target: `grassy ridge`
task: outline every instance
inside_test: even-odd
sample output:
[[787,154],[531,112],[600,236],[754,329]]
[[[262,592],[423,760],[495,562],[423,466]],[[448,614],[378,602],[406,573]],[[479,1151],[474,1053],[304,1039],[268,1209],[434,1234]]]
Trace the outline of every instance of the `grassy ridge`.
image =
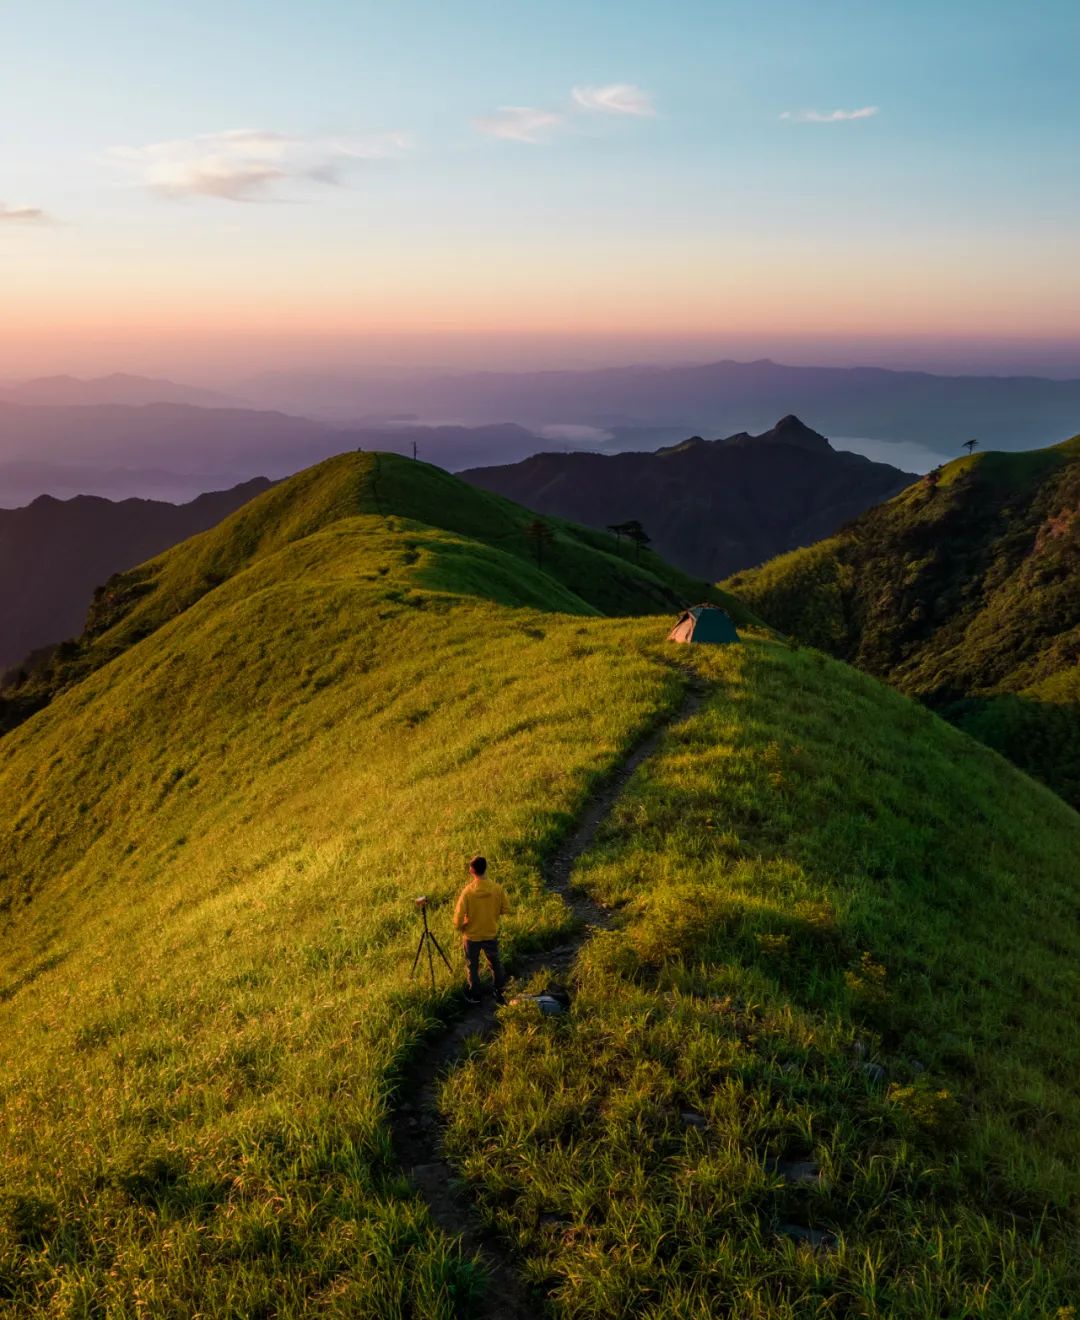
[[[559,1316],[707,1317],[730,1305],[741,1318],[809,1315],[1047,1317],[1076,1297],[1080,1107],[1073,1084],[1080,1062],[1075,1022],[1080,818],[1041,789],[1021,793],[1015,772],[924,711],[830,660],[760,642],[695,659],[716,686],[706,706],[642,767],[577,875],[592,896],[621,908],[625,925],[588,945],[572,1016],[551,1020],[511,1008],[498,1041],[453,1077],[444,1094],[453,1152],[496,1226],[520,1244],[536,1281],[555,1291]],[[817,1251],[788,1237],[791,1226],[834,1235]]]
[[[588,613],[621,614],[671,613],[685,604],[705,598],[723,602],[738,622],[757,622],[736,599],[682,573],[647,551],[640,560],[618,548],[612,536],[557,519],[546,520],[554,535],[545,552],[539,595],[525,601],[516,588],[520,565],[533,563],[535,548],[526,531],[536,515],[504,498],[477,490],[436,467],[390,454],[350,452],[318,464],[259,496],[212,529],[131,570],[116,575],[96,592],[82,637],[62,644],[46,664],[9,683],[0,694],[0,732],[15,726],[53,698],[153,632],[226,581],[263,558],[353,515],[392,516],[452,532],[508,556],[499,575],[503,585],[493,598],[505,604],[534,603],[542,607]],[[495,562],[489,555],[485,571],[470,573],[469,590],[491,597],[487,569]],[[448,581],[452,590],[462,586],[451,572]],[[455,567],[465,571],[465,553]]]
[[[514,1020],[492,1063],[532,1039],[536,1057],[486,1097],[475,1073],[462,1074],[453,1110],[459,1155],[571,1314],[653,1304],[635,1260],[652,1250],[664,1314],[709,1315],[700,1290],[724,1277],[783,1316],[805,1294],[811,1263],[777,1250],[770,1228],[781,1212],[834,1226],[876,1261],[880,1288],[919,1298],[940,1205],[957,1208],[940,1295],[963,1315],[971,1297],[1014,1298],[1025,1271],[1038,1300],[1054,1299],[1070,1277],[1056,1234],[1074,1213],[1066,1171],[1076,1163],[1077,1113],[1064,1076],[1076,1063],[1072,877],[1061,870],[1080,844],[1076,815],[1006,765],[868,678],[763,638],[711,656],[664,646],[665,619],[598,617],[590,582],[640,610],[654,589],[608,547],[562,528],[542,573],[484,509],[485,539],[433,525],[457,483],[403,461],[377,491],[383,512],[354,512],[367,456],[346,456],[304,480],[225,541],[195,540],[153,563],[154,587],[110,623],[112,656],[1,740],[0,894],[0,1306],[17,1316],[450,1317],[466,1314],[480,1284],[474,1264],[434,1227],[393,1166],[385,1119],[396,1074],[453,997],[407,978],[418,932],[411,895],[429,892],[442,937],[468,855],[482,848],[514,897],[508,951],[558,937],[567,911],[542,889],[538,864],[569,828],[595,780],[680,699],[690,663],[715,686],[707,710],[640,778],[584,876],[596,892],[627,903],[628,929],[596,944],[564,1047]],[[732,1122],[703,1130],[706,1153],[672,1222],[668,1102],[731,1106]],[[781,1204],[761,1190],[761,1155],[819,1148],[839,1192],[819,1207]],[[672,1265],[640,1219],[642,1167],[655,1214],[704,1246]],[[564,1250],[549,1252],[551,1220],[534,1223],[521,1171],[531,1170],[560,1223],[576,1205]],[[852,1055],[855,1032],[895,1083],[914,1087],[910,1100],[871,1087]],[[847,1262],[835,1278],[840,1296],[868,1287],[867,1265]],[[600,1107],[580,1099],[607,1071],[620,1080]],[[921,1131],[940,1122],[957,1138],[947,1150]],[[1029,1244],[1044,1207],[1044,1262]],[[632,1144],[641,1164],[610,1163]],[[612,1208],[598,1237],[594,1204]],[[653,584],[675,580],[650,562]]]
[[922,700],[1050,785],[1076,806],[1080,801],[1080,710],[1075,677],[1080,660],[1080,439],[1023,454],[985,453],[959,459],[885,504],[865,514],[836,536],[732,577],[724,584],[775,626],[803,642],[826,649]]
[[[21,807],[0,834],[4,937],[0,974],[0,1145],[4,1153],[0,1210],[0,1294],[18,1313],[210,1315],[452,1315],[476,1283],[473,1268],[431,1229],[394,1174],[383,1119],[390,1075],[442,1002],[406,976],[418,929],[410,896],[423,889],[442,900],[436,926],[446,937],[449,900],[463,880],[465,858],[482,846],[516,896],[509,943],[553,936],[566,916],[539,887],[537,860],[570,820],[589,784],[677,696],[678,678],[647,652],[658,625],[499,607],[421,586],[459,572],[461,541],[449,534],[366,516],[348,519],[263,557],[0,741],[0,795]],[[529,595],[559,588],[521,562],[503,567]]]

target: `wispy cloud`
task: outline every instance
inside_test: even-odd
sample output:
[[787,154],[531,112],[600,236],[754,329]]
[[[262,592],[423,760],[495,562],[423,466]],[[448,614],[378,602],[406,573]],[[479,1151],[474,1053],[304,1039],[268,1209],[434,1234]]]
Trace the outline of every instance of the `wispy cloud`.
[[656,114],[651,94],[632,84],[618,83],[599,86],[581,86],[573,88],[572,99],[575,105],[584,110],[615,114],[650,117]]
[[567,100],[561,107],[553,108],[510,105],[501,107],[493,114],[476,118],[472,122],[476,130],[487,135],[534,145],[549,141],[559,133],[578,129],[585,120],[597,114],[650,117],[656,114],[651,94],[632,84],[619,83],[596,86],[578,86],[573,88]]
[[25,205],[10,205],[0,202],[0,223],[27,224],[48,224],[52,223],[50,216],[42,208]]
[[502,106],[494,114],[473,119],[473,125],[477,130],[488,135],[510,140],[536,144],[547,140],[555,129],[563,124],[565,116],[558,112],[523,106]]
[[877,115],[880,109],[876,106],[867,106],[850,110],[839,109],[829,112],[823,112],[815,110],[785,111],[778,118],[797,123],[816,123],[820,124],[846,122],[868,119]]
[[269,201],[281,196],[283,186],[290,182],[312,182],[328,185],[341,184],[354,163],[399,156],[409,148],[409,140],[403,132],[367,137],[307,138],[262,130],[238,129],[134,147],[114,147],[106,154],[110,162],[129,171],[148,189],[167,198],[208,197],[237,202]]

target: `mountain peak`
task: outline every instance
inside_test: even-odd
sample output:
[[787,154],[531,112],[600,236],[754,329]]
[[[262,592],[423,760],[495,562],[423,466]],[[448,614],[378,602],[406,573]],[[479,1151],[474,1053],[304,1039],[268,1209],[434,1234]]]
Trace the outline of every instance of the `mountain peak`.
[[709,581],[811,542],[876,504],[897,494],[916,478],[898,469],[833,450],[827,439],[790,414],[762,435],[741,434],[708,441],[697,435],[654,451],[627,452],[586,462],[585,455],[546,455],[543,463],[529,462],[468,470],[466,479],[483,488],[526,505],[541,515],[572,519],[602,529],[634,517],[647,527],[659,554],[701,580]]
[[824,451],[832,448],[828,439],[805,424],[795,414],[788,414],[777,423],[773,430],[773,437],[777,442]]
[[699,435],[693,435],[685,440],[661,447],[654,451],[657,454],[673,454],[704,447],[711,443]]
[[795,414],[788,414],[779,420],[771,430],[755,436],[737,436],[732,438],[736,443],[771,444],[781,444],[821,453],[832,452],[832,447],[827,438],[806,425]]

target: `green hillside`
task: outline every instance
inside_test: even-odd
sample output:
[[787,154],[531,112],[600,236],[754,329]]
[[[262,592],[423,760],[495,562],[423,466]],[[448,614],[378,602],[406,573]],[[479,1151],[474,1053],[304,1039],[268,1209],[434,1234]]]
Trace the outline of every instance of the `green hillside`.
[[836,536],[732,577],[724,584],[781,631],[849,661],[918,698],[1055,789],[1075,805],[1080,804],[1080,436],[1051,448],[1025,453],[977,453],[954,462],[856,520]]
[[256,498],[214,528],[127,572],[117,574],[96,592],[84,635],[63,645],[47,665],[0,692],[0,731],[15,726],[62,691],[146,636],[244,568],[351,515],[384,513],[461,535],[510,557],[498,560],[490,555],[471,567],[471,555],[457,556],[455,571],[467,575],[471,589],[494,600],[583,613],[672,613],[684,604],[706,598],[723,601],[738,620],[750,619],[738,602],[673,568],[647,550],[639,559],[617,546],[613,536],[558,519],[545,519],[555,538],[541,550],[545,575],[527,587],[531,575],[519,573],[518,561],[535,562],[535,544],[526,531],[537,515],[503,498],[472,488],[437,467],[388,454],[352,451],[315,466]]
[[[655,560],[640,570],[612,555],[610,539],[561,528],[543,571],[530,562],[518,512],[422,465],[352,454],[300,475],[124,581],[150,588],[102,601],[85,673],[0,744],[0,1308],[15,1316],[449,1317],[469,1315],[484,1285],[479,1269],[434,1223],[394,1162],[388,1126],[396,1078],[458,1002],[448,976],[435,994],[407,976],[418,932],[412,895],[428,892],[440,937],[468,855],[483,849],[515,903],[505,934],[510,955],[564,938],[570,918],[539,874],[602,776],[677,708],[691,679],[705,690],[704,705],[637,773],[580,877],[593,893],[619,907],[619,927],[588,944],[571,1015],[543,1021],[508,1008],[502,1033],[447,1086],[448,1143],[516,1266],[549,1289],[556,1316],[1051,1315],[1077,1294],[1075,1173],[1080,1147],[1076,862],[1080,817],[930,713],[841,664],[748,631],[742,646],[704,652],[665,645],[666,619],[641,612],[679,580]],[[787,1184],[769,1161],[798,1155],[816,1159],[824,1176],[812,1186]],[[836,1234],[815,1251],[778,1232],[788,1221]]]

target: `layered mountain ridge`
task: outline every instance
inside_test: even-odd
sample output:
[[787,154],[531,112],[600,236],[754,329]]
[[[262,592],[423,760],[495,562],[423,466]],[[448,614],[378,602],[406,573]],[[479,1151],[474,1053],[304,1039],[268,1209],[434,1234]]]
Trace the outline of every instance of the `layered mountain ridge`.
[[637,365],[574,370],[488,371],[381,381],[278,373],[245,384],[245,392],[279,408],[316,407],[333,399],[332,413],[346,418],[363,412],[407,409],[420,415],[463,418],[473,423],[513,418],[525,424],[580,423],[609,428],[662,423],[684,431],[765,430],[782,411],[813,417],[830,435],[912,441],[938,452],[952,453],[972,434],[988,446],[1018,450],[1072,433],[1080,407],[1080,380],[1016,375],[945,375],[880,367],[805,366],[762,359],[673,365]]
[[716,579],[790,549],[813,542],[916,480],[913,474],[832,448],[827,439],[790,414],[768,431],[755,436],[743,432],[714,442],[698,437],[648,453],[601,454],[540,454],[513,465],[463,471],[464,479],[547,513],[600,527],[635,519],[643,524],[659,554],[698,577]]
[[209,492],[184,505],[136,499],[115,502],[92,496],[79,496],[65,501],[43,494],[26,507],[9,510],[0,508],[0,673],[26,659],[31,652],[81,632],[94,589],[115,573],[131,567],[213,525],[270,486],[266,478],[256,478],[225,491]]

